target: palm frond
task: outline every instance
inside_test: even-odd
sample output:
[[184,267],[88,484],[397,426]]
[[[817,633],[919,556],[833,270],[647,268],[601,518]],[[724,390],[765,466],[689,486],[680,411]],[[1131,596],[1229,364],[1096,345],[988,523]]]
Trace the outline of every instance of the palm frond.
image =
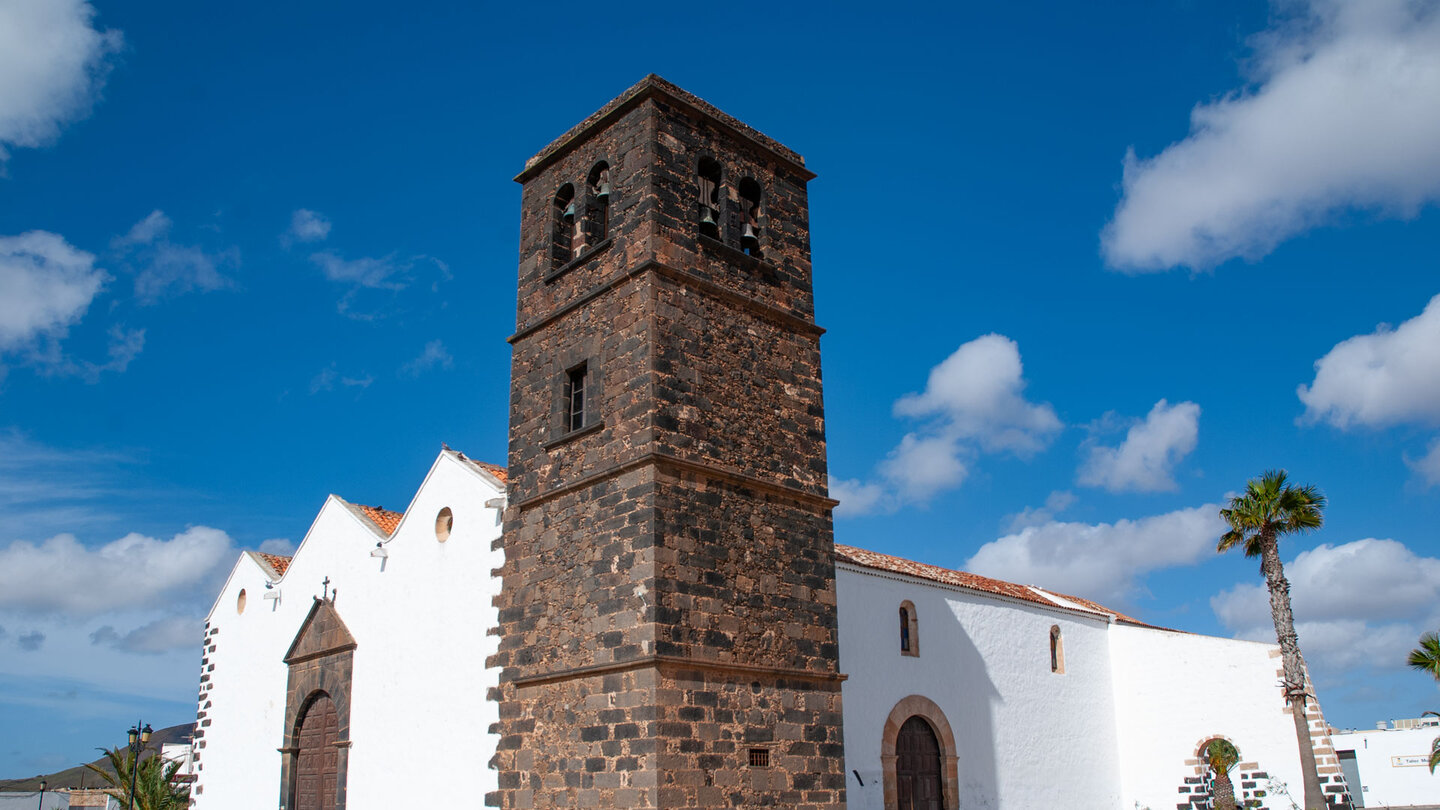
[[1435,632],[1426,632],[1420,638],[1418,647],[1411,651],[1407,659],[1407,664],[1415,669],[1426,672],[1440,681],[1440,635]]

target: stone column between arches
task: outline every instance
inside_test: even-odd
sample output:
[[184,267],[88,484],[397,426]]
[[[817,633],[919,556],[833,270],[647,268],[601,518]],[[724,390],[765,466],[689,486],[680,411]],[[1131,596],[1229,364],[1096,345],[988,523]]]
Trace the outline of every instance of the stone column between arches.
[[897,757],[896,747],[901,727],[911,716],[919,716],[931,726],[941,747],[941,767],[943,802],[945,810],[958,810],[958,759],[954,736],[948,720],[938,705],[929,699],[919,695],[911,695],[898,702],[890,713],[883,727],[881,749],[881,759],[883,778],[884,806],[886,810],[898,810]]

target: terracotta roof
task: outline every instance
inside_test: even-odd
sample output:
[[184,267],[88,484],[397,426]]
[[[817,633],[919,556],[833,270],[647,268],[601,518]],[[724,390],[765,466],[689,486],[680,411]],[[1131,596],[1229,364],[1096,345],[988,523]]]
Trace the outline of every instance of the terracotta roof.
[[260,552],[254,552],[274,570],[277,576],[283,576],[288,568],[293,558],[289,556],[284,556],[271,554]]
[[387,535],[393,534],[404,513],[387,510],[382,507],[354,504],[357,508],[383,532]]
[[503,484],[508,484],[508,472],[506,467],[479,461],[475,459],[467,457],[464,453],[457,451],[453,451],[459,459],[468,463],[483,471],[488,473],[496,478]]
[[[967,572],[949,569],[849,546],[837,544],[835,548],[837,560],[868,568],[902,574],[941,583],[1004,596],[1052,608],[1062,606],[1038,593],[1036,588],[986,577]],[[1152,626],[1086,599],[1051,592],[1056,596],[1075,603],[1082,610],[1099,614],[1112,614],[1121,622],[1148,627]]]
[[1090,610],[1103,613],[1109,613],[1115,615],[1117,620],[1124,623],[1147,627],[1155,627],[1159,629],[1168,629],[1149,624],[1133,617],[1110,608],[1101,605],[1091,600],[1046,589],[1041,589],[1068,601],[1074,602]]

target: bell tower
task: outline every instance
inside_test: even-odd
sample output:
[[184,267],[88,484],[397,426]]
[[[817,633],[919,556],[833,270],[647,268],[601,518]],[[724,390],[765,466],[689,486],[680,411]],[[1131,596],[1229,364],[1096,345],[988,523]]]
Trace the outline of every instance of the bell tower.
[[499,691],[499,790],[486,803],[503,808],[705,808],[765,806],[841,810],[845,802],[832,523],[827,474],[818,328],[813,309],[806,184],[813,176],[798,154],[652,74],[530,158],[516,180],[523,185],[517,323],[513,337],[509,476],[499,648],[490,665],[503,667]]

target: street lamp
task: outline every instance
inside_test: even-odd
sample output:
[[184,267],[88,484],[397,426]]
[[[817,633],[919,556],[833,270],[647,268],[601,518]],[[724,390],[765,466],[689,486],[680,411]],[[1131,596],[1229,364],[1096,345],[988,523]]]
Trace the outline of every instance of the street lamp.
[[139,767],[139,755],[151,738],[152,732],[152,727],[148,723],[142,727],[137,719],[137,724],[128,731],[128,749],[132,756],[131,769],[131,782],[129,798],[130,810],[134,810],[135,804],[136,780]]
[[40,782],[39,801],[38,810],[43,810],[44,806],[43,798],[47,785],[47,781],[43,779]]

